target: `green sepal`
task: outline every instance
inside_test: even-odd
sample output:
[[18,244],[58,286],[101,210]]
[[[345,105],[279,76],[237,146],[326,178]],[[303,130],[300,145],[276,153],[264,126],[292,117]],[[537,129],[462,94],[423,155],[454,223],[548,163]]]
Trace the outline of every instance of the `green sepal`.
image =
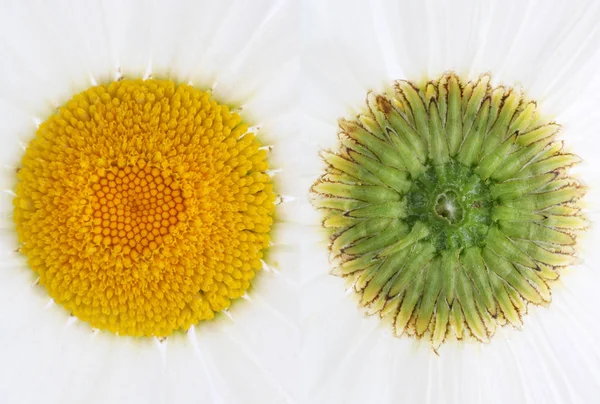
[[506,221],[513,221],[518,222],[543,220],[543,215],[531,212],[518,210],[517,208],[509,207],[501,205],[495,205],[492,209],[491,216],[492,214],[492,220],[497,221],[501,220]]
[[521,239],[547,243],[565,245],[573,245],[575,242],[574,238],[570,235],[560,231],[545,227],[535,223],[529,222],[520,223],[516,222],[508,222],[500,221],[500,230],[506,235],[512,238]]
[[494,272],[522,295],[525,299],[539,305],[543,300],[535,288],[533,288],[523,276],[519,272],[511,262],[507,260],[502,256],[485,247],[482,251],[482,256],[488,268],[489,269]]
[[575,245],[564,245],[556,244],[544,243],[543,245],[545,249],[549,251],[554,253],[575,256],[576,252],[575,247]]
[[510,262],[518,263],[532,268],[536,268],[536,263],[532,260],[524,253],[515,246],[513,242],[506,237],[496,226],[492,226],[488,234],[486,242],[487,246],[497,254],[503,257]]
[[456,296],[462,307],[465,320],[472,334],[481,341],[487,340],[487,332],[475,304],[473,291],[471,282],[463,271],[459,271],[456,286]]
[[514,306],[520,316],[526,314],[527,308],[527,302],[519,292],[513,287],[509,283],[505,282],[504,287],[505,285],[505,290]]
[[401,304],[404,297],[402,293],[392,298],[385,297],[385,303],[383,307],[380,312],[380,317],[385,321],[389,321],[392,325],[392,327]]
[[551,138],[560,131],[560,125],[554,123],[550,123],[536,128],[529,131],[525,133],[520,133],[517,139],[518,144],[522,146],[527,146],[543,139],[547,139]]
[[381,312],[387,302],[387,298],[383,296],[383,293],[381,293],[371,302],[370,303],[363,306],[366,310],[365,311],[367,315],[373,315]]
[[352,245],[359,240],[379,233],[389,226],[393,219],[383,218],[374,218],[372,219],[364,220],[336,235],[332,243],[332,249],[334,253],[341,251],[345,248]]
[[362,145],[378,158],[383,163],[400,169],[402,170],[406,168],[404,162],[399,159],[397,154],[388,142],[382,140],[358,125],[352,124],[352,130],[344,128],[347,135]]
[[516,327],[522,327],[522,321],[520,316],[517,310],[513,304],[505,288],[505,281],[500,277],[496,274],[492,272],[489,276],[494,295],[500,309],[506,318],[510,323]]
[[429,157],[432,161],[434,165],[438,166],[446,163],[449,159],[449,154],[447,142],[442,129],[442,124],[436,102],[432,101],[429,105]]
[[379,233],[370,235],[372,236],[359,241],[344,250],[344,253],[354,255],[358,255],[367,253],[377,251],[392,244],[397,240],[405,236],[408,232],[408,225],[404,222],[396,220],[385,229]]
[[537,162],[542,161],[550,157],[561,154],[564,147],[564,143],[561,141],[555,141],[555,140],[550,143],[548,147],[541,151],[537,157],[536,155],[535,162]]
[[448,80],[448,108],[446,126],[446,131],[448,138],[448,144],[450,156],[454,156],[457,154],[462,142],[462,136],[463,132],[462,128],[461,91],[460,85],[458,79],[455,75],[451,75]]
[[465,137],[470,130],[475,120],[476,115],[479,115],[478,112],[482,106],[482,102],[489,88],[489,85],[491,78],[489,74],[484,74],[479,79],[475,87],[474,88],[466,106],[463,119],[463,137]]
[[413,226],[409,234],[399,240],[394,244],[381,251],[378,256],[386,256],[411,246],[429,235],[429,229],[424,223],[420,222],[416,222]]
[[384,184],[401,194],[405,194],[410,188],[411,184],[406,171],[402,171],[398,169],[384,164],[376,160],[350,150],[349,155],[357,164],[361,165]]
[[515,90],[513,88],[505,98],[501,108],[498,113],[498,117],[491,127],[482,147],[483,151],[483,156],[495,151],[498,145],[502,143],[506,140],[505,133],[512,137],[513,133],[508,133],[508,129],[513,116],[519,105],[521,100],[521,95]]
[[350,227],[356,224],[362,220],[358,218],[353,218],[346,215],[345,212],[337,211],[332,211],[332,213],[328,214],[326,218],[322,222],[323,227],[328,228],[345,228]]
[[515,243],[519,249],[526,253],[532,259],[551,266],[564,266],[573,264],[574,258],[572,255],[553,252],[546,249],[532,241],[524,240],[516,240]]
[[361,182],[376,185],[387,185],[370,172],[363,166],[352,161],[350,161],[336,154],[329,152],[323,152],[322,155],[323,159],[331,166],[355,178]]
[[400,201],[386,202],[379,204],[365,206],[351,211],[347,212],[347,216],[358,218],[372,218],[377,217],[398,218],[402,218],[406,217],[406,203],[405,199]]
[[375,114],[375,119],[370,116],[368,116],[361,114],[358,119],[364,128],[370,133],[371,133],[386,143],[388,141],[386,131],[379,126],[377,118]]
[[341,150],[344,154],[348,154],[350,150],[363,156],[368,157],[372,159],[378,160],[377,156],[361,144],[356,141],[344,133],[339,136],[340,143],[346,148]]
[[357,185],[362,185],[362,182],[356,178],[342,172],[336,169],[332,169],[321,178],[322,182],[335,183],[347,184],[352,186]]
[[445,126],[447,121],[448,99],[448,91],[447,87],[448,83],[448,76],[444,75],[439,81],[438,86],[438,103],[439,111],[443,127]]
[[521,111],[516,113],[513,120],[508,129],[508,133],[514,133],[516,132],[521,133],[527,130],[534,121],[536,116],[536,112],[537,104],[532,101],[527,103]]
[[494,312],[494,318],[490,313],[486,307],[484,300],[480,293],[478,292],[477,288],[473,288],[473,292],[475,305],[478,313],[484,325],[485,330],[488,337],[494,334],[496,330],[497,326],[497,321],[494,319],[497,318],[498,312],[497,308]]
[[539,267],[540,269],[538,273],[540,277],[550,280],[555,280],[559,278],[559,274],[557,272],[554,267],[551,267],[544,264],[540,264]]
[[413,254],[405,267],[399,272],[397,276],[393,281],[393,283],[389,293],[390,297],[392,297],[404,291],[411,283],[414,279],[429,263],[435,253],[435,249],[431,244],[425,243],[417,243],[414,248]]
[[375,264],[375,265],[368,267],[364,270],[359,273],[351,274],[354,278],[354,288],[356,292],[360,292],[365,289],[367,285],[377,272],[380,263]]
[[438,296],[439,296],[442,289],[443,281],[443,274],[441,266],[441,259],[435,258],[428,267],[426,275],[426,282],[421,300],[418,308],[415,331],[418,336],[422,336],[429,327]]
[[472,247],[465,249],[461,257],[462,269],[463,267],[472,280],[474,285],[483,299],[484,304],[488,311],[493,314],[496,312],[496,307],[491,287],[488,280],[489,276],[481,255],[481,249],[478,247]]
[[465,320],[460,302],[456,298],[452,303],[450,314],[450,324],[452,328],[457,339],[461,340],[464,336],[464,332]]
[[332,271],[333,274],[341,276],[345,276],[365,269],[371,266],[375,265],[379,265],[382,261],[376,259],[376,253],[369,253],[361,256],[352,258],[345,261],[335,267]]
[[363,291],[363,294],[361,298],[361,304],[365,305],[373,301],[380,293],[387,284],[393,281],[397,275],[397,274],[401,272],[407,263],[411,251],[408,249],[393,254],[385,259]]
[[[546,184],[539,189],[537,193],[547,192],[557,190],[563,188],[573,187],[578,188],[583,188],[580,183],[576,180],[567,176],[566,178],[559,178],[551,182]],[[557,174],[560,176],[563,172]]]
[[406,149],[410,149],[415,154],[422,164],[427,158],[427,144],[393,106],[388,99],[380,95],[370,95],[368,98],[368,104],[373,112],[380,127],[384,133],[387,133],[391,140],[395,142],[398,147],[402,147]]
[[[464,84],[462,91],[461,108],[461,113],[463,117],[466,113],[468,101],[471,99],[471,96],[473,92],[474,87],[474,83],[471,81],[469,81]],[[463,127],[464,125],[464,118],[463,120]]]
[[537,271],[530,268],[522,267],[516,264],[515,266],[521,275],[525,279],[535,288],[537,292],[541,297],[544,302],[549,303],[551,300],[551,293],[549,288],[546,282],[538,276]]
[[552,206],[570,202],[579,199],[586,192],[583,188],[574,186],[576,187],[567,187],[552,191],[527,195],[517,200],[513,200],[505,202],[505,205],[519,209],[531,211],[536,211],[543,210]]
[[429,139],[428,126],[428,115],[422,99],[417,91],[410,82],[402,80],[396,81],[396,92],[400,92],[404,95],[410,106],[415,121],[417,132],[423,137],[423,141]]
[[505,96],[505,88],[499,87],[493,90],[490,99],[491,97],[490,111],[488,120],[487,124],[486,133],[488,133],[493,125],[496,121],[498,117],[498,114],[502,106],[503,101]]
[[425,282],[425,277],[422,273],[415,276],[411,279],[412,282],[406,291],[395,321],[394,326],[395,335],[400,336],[403,334],[413,314],[416,305],[422,295]]
[[425,87],[425,105],[429,105],[429,103],[433,100],[437,100],[438,95],[436,86],[434,82],[429,82]]
[[521,178],[539,175],[555,171],[562,168],[567,168],[581,162],[581,160],[578,156],[571,154],[561,154],[559,155],[555,155],[542,160],[531,163],[515,174],[515,178]]
[[486,99],[480,109],[475,119],[475,122],[470,131],[466,133],[465,141],[463,142],[458,155],[456,159],[464,165],[469,167],[478,162],[481,151],[481,146],[483,143],[490,106],[490,100]]
[[506,156],[500,167],[492,174],[491,178],[497,181],[504,181],[511,178],[525,166],[528,162],[532,161],[541,150],[548,146],[548,140],[542,140],[522,148]]
[[435,318],[433,327],[433,331],[431,339],[432,343],[432,347],[434,350],[438,349],[440,345],[444,342],[447,333],[448,327],[450,308],[443,296],[443,294],[440,294],[436,303],[436,307],[434,317]]
[[455,287],[457,276],[459,269],[458,263],[459,259],[459,251],[449,250],[444,250],[441,255],[441,269],[444,275],[444,291],[445,299],[450,303],[452,303],[455,297]]
[[554,205],[545,209],[540,213],[544,215],[570,216],[575,216],[580,215],[581,211],[579,207],[568,205],[562,204],[560,205]]
[[516,135],[512,135],[501,144],[483,158],[475,169],[475,172],[478,173],[482,180],[486,180],[492,176],[493,173],[503,165],[507,155],[514,146],[516,142]]
[[535,191],[544,185],[558,177],[556,173],[549,173],[532,177],[507,181],[490,185],[490,193],[493,198],[500,198],[500,201],[504,201],[518,198]]
[[395,150],[402,161],[408,172],[415,178],[419,177],[426,169],[426,166],[422,164],[418,157],[409,149],[401,140],[401,138],[394,133],[390,129],[388,134],[392,143],[395,147],[394,151]]
[[412,128],[416,128],[416,124],[410,105],[408,101],[402,92],[394,91],[393,97],[390,97],[390,101],[391,101],[402,116],[408,123]]
[[558,215],[547,215],[547,211],[543,211],[544,219],[539,221],[540,224],[547,227],[577,230],[582,230],[588,228],[588,222],[584,217],[577,215],[564,216]]
[[313,191],[323,195],[357,200],[375,204],[380,203],[396,201],[400,200],[401,196],[395,191],[383,186],[370,185],[346,184],[334,182],[323,181],[318,183],[313,186]]
[[346,212],[347,211],[355,210],[355,209],[366,206],[368,203],[361,201],[351,199],[343,198],[335,198],[319,196],[312,199],[312,203],[316,208],[337,210]]

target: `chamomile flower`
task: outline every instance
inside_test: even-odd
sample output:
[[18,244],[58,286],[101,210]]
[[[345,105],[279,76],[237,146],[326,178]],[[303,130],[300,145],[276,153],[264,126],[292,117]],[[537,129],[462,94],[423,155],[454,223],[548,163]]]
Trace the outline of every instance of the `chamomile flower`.
[[[600,352],[596,344],[600,327],[594,311],[598,304],[597,234],[599,172],[595,152],[600,126],[590,112],[598,108],[600,50],[595,22],[600,10],[593,2],[569,6],[556,2],[332,2],[311,2],[309,14],[313,27],[305,42],[307,80],[305,105],[304,182],[313,192],[306,204],[307,230],[302,247],[303,295],[312,295],[303,305],[303,354],[308,370],[306,393],[309,401],[339,403],[390,402],[592,402],[599,392]],[[559,219],[572,221],[570,230],[546,222],[558,210],[570,211]],[[551,192],[570,193],[550,202]]]
[[293,361],[298,332],[295,322],[294,251],[283,236],[290,226],[285,212],[287,176],[290,172],[284,154],[291,148],[294,87],[297,65],[295,54],[295,6],[288,2],[102,2],[90,4],[65,2],[4,4],[1,21],[3,59],[0,101],[2,107],[0,293],[3,343],[0,394],[5,402],[124,402],[290,402],[295,392]]

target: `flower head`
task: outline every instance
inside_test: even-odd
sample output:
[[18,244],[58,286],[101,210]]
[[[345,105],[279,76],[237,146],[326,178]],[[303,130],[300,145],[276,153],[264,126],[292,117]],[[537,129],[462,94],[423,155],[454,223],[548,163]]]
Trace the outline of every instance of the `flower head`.
[[39,127],[23,158],[14,202],[15,218],[23,252],[51,296],[75,315],[96,327],[123,334],[165,336],[178,329],[186,330],[200,320],[210,319],[248,289],[255,272],[261,268],[262,251],[268,244],[275,199],[267,169],[266,153],[238,115],[211,99],[209,94],[187,85],[177,85],[167,80],[124,80],[91,88],[77,95]]
[[314,205],[325,211],[324,226],[332,230],[331,252],[336,274],[349,277],[367,310],[391,320],[396,334],[427,335],[436,349],[450,332],[460,339],[467,333],[484,342],[493,334],[497,324],[509,323],[519,326],[528,303],[542,304],[550,301],[549,281],[558,278],[557,268],[571,264],[574,253],[575,232],[587,227],[577,203],[585,189],[566,172],[579,159],[565,151],[554,137],[560,126],[539,118],[535,102],[526,100],[514,89],[489,86],[490,77],[484,74],[478,81],[463,83],[451,72],[418,88],[408,81],[398,81],[391,95],[369,94],[367,98],[368,110],[352,121],[340,120],[340,150],[322,154],[328,165],[327,171],[313,187]]
[[[298,125],[291,125],[296,98],[297,2],[193,1],[102,1],[92,2],[7,3],[0,15],[3,59],[0,94],[0,292],[4,362],[11,364],[0,369],[2,402],[111,402],[146,403],[199,401],[233,403],[259,399],[265,402],[289,401],[294,386],[296,329],[290,320],[295,315],[293,278],[298,261],[283,234],[289,226],[289,186],[294,173],[285,150],[292,149]],[[21,209],[12,202],[37,200],[36,221],[23,217],[33,212],[27,201]],[[89,102],[94,94],[107,93],[111,104]],[[56,162],[46,170],[39,167],[43,159]],[[92,105],[102,119],[93,121]],[[137,91],[134,103],[123,101]],[[72,265],[82,267],[77,277]],[[24,228],[37,228],[39,235]],[[150,119],[141,125],[135,119]]]

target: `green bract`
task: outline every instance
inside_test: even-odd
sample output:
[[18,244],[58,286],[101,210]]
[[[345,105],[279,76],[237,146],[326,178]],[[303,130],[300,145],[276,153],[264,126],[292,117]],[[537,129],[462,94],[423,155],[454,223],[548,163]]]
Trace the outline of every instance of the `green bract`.
[[335,275],[349,277],[366,311],[391,321],[397,335],[427,336],[436,350],[450,332],[459,339],[468,334],[483,342],[493,335],[497,325],[508,323],[519,326],[528,303],[543,304],[551,300],[548,282],[558,277],[557,268],[571,264],[574,256],[575,232],[587,226],[577,204],[585,189],[567,174],[567,168],[580,161],[576,156],[562,151],[562,143],[554,140],[560,126],[540,119],[535,102],[527,101],[514,89],[490,86],[490,77],[485,75],[475,82],[462,83],[455,74],[446,74],[420,88],[406,81],[396,81],[393,93],[384,95],[369,93],[367,97],[368,110],[353,121],[340,120],[340,150],[322,153],[328,169],[312,188],[313,204],[325,212],[323,226],[332,232],[330,248]]

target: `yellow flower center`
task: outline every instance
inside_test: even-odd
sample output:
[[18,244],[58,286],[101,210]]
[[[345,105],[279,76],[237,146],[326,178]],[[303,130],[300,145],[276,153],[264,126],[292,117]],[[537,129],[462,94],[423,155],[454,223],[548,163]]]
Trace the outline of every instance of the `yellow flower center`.
[[188,199],[184,199],[177,184],[169,174],[164,177],[159,169],[146,165],[140,169],[137,165],[107,172],[102,168],[91,179],[93,192],[90,205],[86,211],[85,221],[93,220],[93,242],[98,245],[110,246],[127,256],[137,257],[141,254],[148,256],[163,244],[165,236],[169,240],[172,226],[175,229],[180,220],[184,221],[188,217],[185,212]]
[[22,251],[53,299],[75,315],[95,327],[121,334],[141,336],[166,336],[177,330],[184,330],[226,308],[248,289],[269,241],[275,197],[267,170],[266,153],[238,115],[212,100],[208,93],[166,80],[124,80],[91,88],[77,95],[39,127],[22,160],[16,192],[14,216]]

